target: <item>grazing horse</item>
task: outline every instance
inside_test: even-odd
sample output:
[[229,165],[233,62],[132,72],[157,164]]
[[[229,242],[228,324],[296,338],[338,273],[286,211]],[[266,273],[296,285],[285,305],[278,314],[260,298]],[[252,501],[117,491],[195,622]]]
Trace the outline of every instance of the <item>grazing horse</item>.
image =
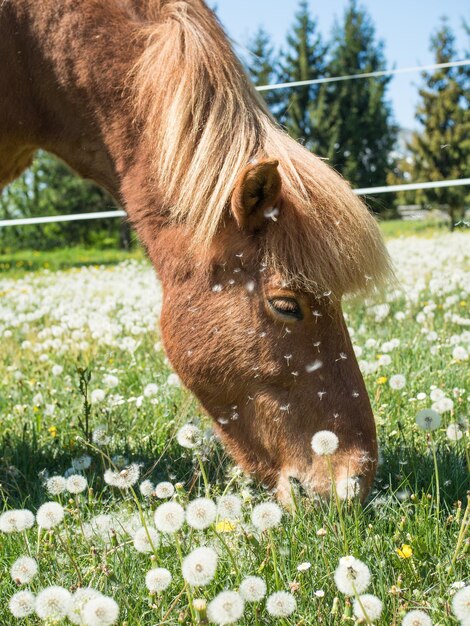
[[[343,179],[318,158],[286,135],[274,122],[244,72],[213,12],[200,0],[0,0],[0,188],[20,174],[39,147],[52,152],[81,175],[102,185],[125,209],[162,282],[164,299],[160,325],[165,349],[174,368],[213,419],[216,432],[238,464],[276,490],[281,501],[289,498],[291,478],[313,493],[328,494],[331,488],[330,467],[336,481],[351,479],[364,497],[371,485],[378,457],[374,418],[341,309],[341,298],[348,293],[364,293],[387,277],[390,264],[376,222]],[[311,450],[311,437],[320,430],[334,430],[340,442],[330,464]]]

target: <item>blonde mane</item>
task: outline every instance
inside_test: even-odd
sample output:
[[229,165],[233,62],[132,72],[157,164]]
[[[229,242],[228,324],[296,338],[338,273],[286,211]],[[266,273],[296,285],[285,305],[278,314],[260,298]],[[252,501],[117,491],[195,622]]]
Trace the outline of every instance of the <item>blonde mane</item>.
[[279,220],[268,225],[263,243],[264,261],[296,287],[312,291],[330,290],[340,293],[361,291],[384,281],[389,272],[389,261],[378,227],[367,209],[341,177],[318,158],[293,140],[276,125],[237,59],[219,22],[202,0],[149,0],[145,24],[141,26],[140,35],[145,38],[144,51],[133,72],[137,113],[154,159],[150,166],[164,209],[171,219],[188,226],[198,247],[207,250],[229,213],[230,197],[239,173],[254,157],[278,158],[283,187]]

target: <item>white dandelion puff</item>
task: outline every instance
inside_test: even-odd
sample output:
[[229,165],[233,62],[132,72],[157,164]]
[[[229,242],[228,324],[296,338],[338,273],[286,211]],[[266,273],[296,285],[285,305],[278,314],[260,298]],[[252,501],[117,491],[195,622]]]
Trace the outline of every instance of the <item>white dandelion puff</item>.
[[155,496],[160,499],[167,499],[172,497],[175,493],[175,489],[172,483],[164,481],[157,484],[155,488]]
[[133,538],[133,542],[134,546],[137,551],[142,553],[151,552],[158,547],[159,543],[159,536],[156,530],[151,527],[146,526],[147,528],[143,527],[139,528],[135,533]]
[[419,610],[414,610],[407,613],[403,619],[402,626],[432,626],[432,621],[430,617],[423,611]]
[[164,568],[156,568],[147,572],[145,579],[146,584],[147,588],[151,594],[158,593],[167,589],[170,584],[172,580],[172,576],[168,569]]
[[[106,394],[104,390],[100,389],[96,389],[91,392],[91,402],[92,404],[96,404],[102,402],[105,398]],[[96,440],[95,443],[97,443]]]
[[71,474],[67,479],[67,490],[73,494],[77,494],[81,493],[86,490],[87,486],[88,486],[87,479],[83,476],[79,474]]
[[452,600],[452,608],[455,615],[463,624],[470,624],[470,585],[469,585],[462,588],[456,592]]
[[191,449],[197,447],[198,444],[201,438],[201,434],[199,429],[194,425],[188,423],[178,430],[176,437],[177,441],[179,445],[185,448]]
[[102,594],[96,590],[90,587],[86,587],[84,588],[80,588],[75,591],[72,596],[71,604],[69,608],[67,616],[70,622],[77,625],[82,626],[86,623],[83,620],[83,607],[91,600],[101,596]]
[[257,528],[262,532],[268,529],[274,528],[280,524],[282,516],[282,510],[275,502],[265,502],[257,505],[253,508],[252,515],[252,521],[255,527]]
[[453,349],[452,354],[452,356],[454,360],[459,361],[464,361],[468,360],[469,356],[469,354],[466,349],[462,346],[457,346]]
[[297,571],[302,572],[306,571],[311,568],[311,563],[309,562],[303,562],[297,566]]
[[379,619],[383,608],[383,604],[379,598],[371,594],[366,594],[359,596],[359,602],[357,598],[354,601],[353,608],[354,614],[357,618],[365,621],[370,620],[372,623]]
[[159,389],[157,384],[153,383],[149,383],[151,384],[147,384],[143,391],[143,395],[148,398],[153,397],[157,395]]
[[434,389],[433,388],[431,392],[430,393],[430,398],[433,402],[437,402],[445,397],[445,392],[442,390],[438,388]]
[[445,397],[432,404],[431,408],[440,414],[451,411],[454,407],[454,403],[450,398],[446,397]]
[[154,492],[154,487],[151,481],[149,480],[145,480],[139,485],[139,489],[143,497],[150,497]]
[[119,615],[119,606],[112,598],[100,595],[100,596],[91,600],[85,604],[82,612],[84,624],[87,626],[111,626],[117,622]]
[[451,441],[458,441],[463,437],[463,433],[458,423],[452,423],[447,426],[446,432],[447,438]]
[[422,429],[426,431],[431,431],[435,430],[440,427],[441,422],[441,418],[439,414],[432,409],[422,409],[416,416],[416,424]]
[[6,533],[21,532],[32,527],[34,524],[34,516],[32,512],[27,509],[13,509],[0,514],[0,531]]
[[103,379],[103,383],[108,387],[111,388],[117,387],[119,384],[119,379],[115,376],[111,374],[107,374]]
[[162,532],[167,533],[175,533],[181,528],[184,522],[185,514],[183,507],[179,504],[175,502],[166,502],[159,506],[155,511],[154,520],[156,528]]
[[235,495],[230,494],[230,495],[221,496],[217,502],[217,513],[220,518],[232,521],[234,521],[240,518],[242,513],[242,503],[239,497]]
[[140,467],[138,464],[134,463],[125,468],[120,471],[114,471],[110,469],[106,470],[104,474],[104,480],[109,485],[126,491],[138,481],[140,474]]
[[291,593],[284,591],[279,591],[270,595],[267,600],[266,607],[269,614],[274,617],[288,617],[296,610],[297,606],[296,599]]
[[360,480],[356,477],[346,477],[336,482],[336,492],[340,500],[344,501],[353,499],[360,496],[360,487],[361,489]]
[[181,380],[177,374],[173,372],[169,375],[167,379],[167,383],[169,386],[180,387],[181,387]]
[[318,432],[312,437],[311,444],[313,451],[318,455],[331,455],[335,453],[337,449],[339,444],[339,440],[336,434],[327,430],[323,430]]
[[58,495],[66,491],[67,487],[67,483],[66,479],[62,476],[58,475],[55,475],[49,478],[48,478],[45,484],[47,492],[51,495],[54,496]]
[[219,625],[226,625],[235,623],[242,617],[244,610],[244,601],[240,594],[234,591],[225,591],[218,594],[207,606],[207,614],[209,621]]
[[339,591],[349,596],[363,593],[369,585],[370,581],[370,571],[366,564],[353,556],[341,557],[338,566],[335,572],[334,577],[335,583]]
[[79,457],[72,459],[71,464],[73,468],[77,471],[83,471],[89,468],[91,464],[92,460],[92,458],[88,455],[84,454]]
[[404,388],[406,384],[406,379],[403,375],[399,374],[394,374],[396,375],[391,376],[389,381],[389,385],[391,389],[396,390],[400,390]]
[[239,592],[246,602],[258,602],[262,600],[265,596],[267,591],[267,586],[265,582],[261,577],[255,576],[248,576],[242,581],[240,585]]
[[206,586],[213,580],[216,571],[218,558],[216,553],[212,548],[206,547],[199,547],[194,550],[183,560],[182,569],[183,578],[190,585],[195,587]]
[[9,609],[13,616],[18,619],[26,617],[30,615],[34,612],[35,606],[35,598],[34,594],[27,590],[16,592],[10,599],[9,602]]
[[38,572],[38,565],[35,559],[28,556],[21,556],[11,565],[10,572],[11,578],[18,584],[27,584],[31,582]]
[[[92,435],[92,440],[94,444],[100,447],[109,445],[111,442],[111,438],[108,433],[107,425],[99,425],[93,430]],[[92,398],[94,393],[92,392]]]
[[204,529],[211,525],[214,521],[217,513],[217,509],[215,504],[211,499],[202,497],[194,500],[189,503],[186,510],[186,520],[189,526],[198,530]]
[[36,613],[42,620],[57,621],[61,621],[66,617],[72,602],[72,597],[69,591],[62,587],[58,586],[51,586],[42,590],[36,597],[35,609]]
[[47,502],[40,506],[36,514],[36,518],[38,526],[44,529],[48,530],[56,526],[62,522],[64,518],[64,508],[59,503],[51,501],[52,502]]

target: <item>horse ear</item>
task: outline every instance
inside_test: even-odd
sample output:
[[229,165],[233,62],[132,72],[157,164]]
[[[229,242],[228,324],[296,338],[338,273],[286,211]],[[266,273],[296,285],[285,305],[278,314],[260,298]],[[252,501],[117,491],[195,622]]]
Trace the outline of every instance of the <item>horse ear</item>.
[[280,196],[282,183],[280,174],[278,169],[279,161],[264,159],[250,164],[241,173],[235,185],[231,200],[231,211],[240,229],[255,230],[261,227],[266,218],[265,212],[274,207]]

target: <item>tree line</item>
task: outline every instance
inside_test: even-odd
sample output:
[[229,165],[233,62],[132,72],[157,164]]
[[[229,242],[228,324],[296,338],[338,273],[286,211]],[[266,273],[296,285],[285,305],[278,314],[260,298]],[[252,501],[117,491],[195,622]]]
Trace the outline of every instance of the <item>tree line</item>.
[[[455,179],[469,176],[470,164],[470,73],[468,65],[422,73],[416,115],[419,126],[401,151],[396,150],[398,132],[387,90],[392,79],[390,75],[363,79],[329,82],[279,90],[261,92],[273,116],[291,135],[328,162],[358,189],[402,182]],[[350,0],[344,13],[335,25],[330,38],[326,39],[320,32],[317,19],[311,14],[307,0],[301,0],[284,44],[279,50],[274,46],[268,33],[261,26],[247,45],[246,68],[256,86],[383,71],[387,69],[384,43],[377,36],[372,18],[358,0]],[[113,205],[112,199],[98,187],[80,179],[50,154],[39,152],[31,168],[0,195],[0,219],[109,210]],[[95,220],[91,229],[89,221],[0,229],[0,252],[21,246],[47,249],[57,245],[105,245],[126,247],[130,244],[129,230],[113,220]],[[452,226],[461,218],[470,198],[467,187],[454,187],[367,198],[372,209],[386,217],[393,216],[396,203],[420,204],[426,207],[438,206],[449,211]],[[430,47],[436,63],[446,63],[470,56],[470,45],[463,52],[457,49],[455,35],[444,19],[430,39]],[[463,29],[469,34],[469,27],[464,22]]]

